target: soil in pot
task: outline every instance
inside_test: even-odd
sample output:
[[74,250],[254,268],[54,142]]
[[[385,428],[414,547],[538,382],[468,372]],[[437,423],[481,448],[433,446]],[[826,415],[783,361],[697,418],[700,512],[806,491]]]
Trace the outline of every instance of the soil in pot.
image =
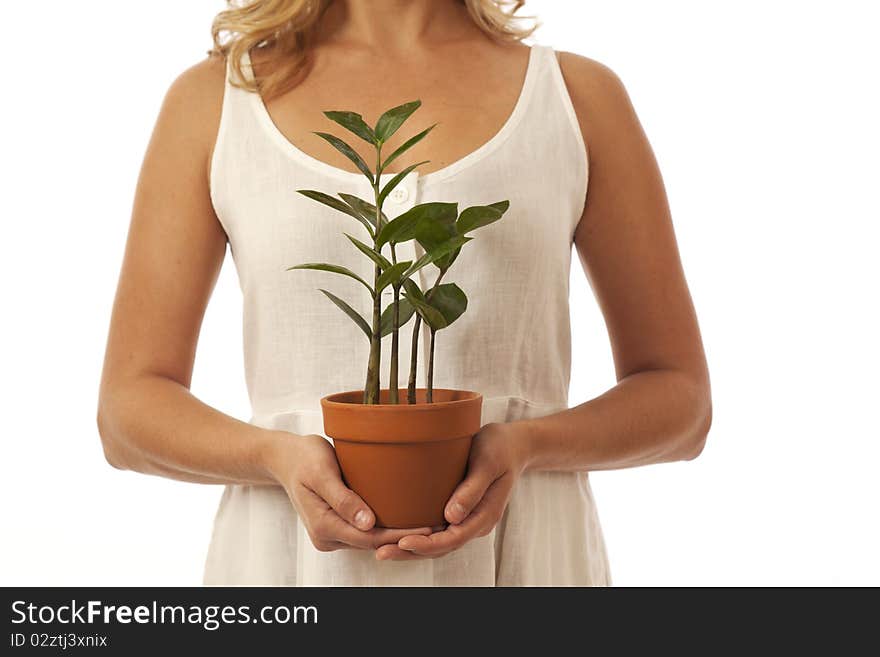
[[409,528],[445,525],[444,507],[465,474],[472,438],[480,430],[482,395],[476,392],[434,388],[432,403],[425,403],[425,388],[416,390],[416,404],[406,404],[406,389],[400,389],[401,404],[388,404],[388,389],[380,392],[380,404],[362,404],[363,391],[351,391],[329,395],[321,400],[325,434],[333,439],[343,476],[348,486],[360,495],[376,514],[378,526],[390,528]]

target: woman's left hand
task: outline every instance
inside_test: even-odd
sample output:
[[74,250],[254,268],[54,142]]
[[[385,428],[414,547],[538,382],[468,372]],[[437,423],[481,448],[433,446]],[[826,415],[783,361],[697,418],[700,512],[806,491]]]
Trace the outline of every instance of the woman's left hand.
[[526,467],[528,456],[522,425],[514,423],[489,423],[474,437],[468,463],[467,475],[453,493],[445,509],[445,517],[450,524],[445,529],[426,536],[408,535],[395,544],[382,546],[375,551],[378,560],[400,560],[441,557],[459,548],[472,539],[488,535],[500,520],[508,502],[513,486]]

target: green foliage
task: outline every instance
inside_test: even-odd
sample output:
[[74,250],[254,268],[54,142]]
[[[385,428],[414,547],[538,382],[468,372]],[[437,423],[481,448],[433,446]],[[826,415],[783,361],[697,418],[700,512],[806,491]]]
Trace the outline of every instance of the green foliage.
[[501,218],[506,210],[509,202],[506,201],[495,204],[486,206],[474,206],[465,209],[457,219],[455,228],[458,233],[462,235],[495,222]]
[[468,300],[465,294],[457,284],[453,283],[448,283],[440,285],[433,289],[429,302],[431,306],[438,310],[443,316],[447,327],[455,322],[467,309]]
[[376,285],[377,291],[380,292],[390,284],[396,287],[402,283],[402,278],[404,274],[412,264],[412,261],[403,261],[395,264],[381,273]]
[[403,287],[407,295],[414,298],[418,301],[424,301],[425,297],[418,285],[410,279],[406,279],[404,282]]
[[422,161],[407,167],[393,177],[382,189],[379,196],[380,206],[395,187],[410,173],[419,166],[428,163],[428,161]]
[[338,199],[320,191],[300,189],[297,192],[307,197],[319,202],[354,218],[363,224],[372,238],[374,234],[374,226],[373,222],[366,218],[359,212],[349,204],[343,202]]
[[417,205],[392,220],[381,229],[376,238],[376,242],[378,249],[388,242],[395,243],[405,242],[414,238],[419,224],[426,222],[444,222],[450,220],[454,221],[457,214],[457,203],[430,202]]
[[364,318],[347,303],[337,296],[324,289],[320,289],[328,298],[348,316],[352,319],[355,323],[364,333],[368,339],[371,337],[371,328]]
[[[375,278],[373,286],[348,268],[326,263],[306,263],[287,268],[324,271],[348,277],[359,282],[370,292],[373,302],[372,325],[345,301],[324,289],[319,290],[352,320],[370,341],[370,357],[364,394],[364,403],[378,403],[379,339],[393,333],[390,389],[397,391],[397,330],[415,317],[417,322],[413,330],[414,348],[417,344],[419,323],[423,320],[431,330],[428,390],[432,389],[434,333],[454,323],[467,310],[468,296],[454,283],[440,284],[440,280],[454,263],[464,245],[473,239],[468,233],[498,221],[509,208],[508,201],[469,207],[459,213],[457,203],[433,202],[419,204],[389,221],[381,209],[389,194],[409,175],[426,161],[407,166],[380,188],[382,171],[427,136],[435,126],[431,126],[408,139],[381,162],[381,148],[420,106],[420,100],[393,107],[382,115],[372,129],[359,113],[345,111],[326,111],[324,116],[372,146],[376,153],[377,171],[372,171],[365,161],[348,143],[329,133],[315,132],[351,161],[370,182],[374,196],[373,203],[347,193],[339,192],[338,198],[316,190],[296,190],[301,194],[356,219],[365,227],[372,240],[372,246],[347,233],[343,234],[374,266]],[[426,252],[414,261],[396,261],[395,246],[415,239]],[[440,271],[433,286],[425,293],[411,277],[432,263]],[[408,399],[414,402],[414,386],[418,349],[411,351],[411,366]],[[394,290],[394,301],[381,311],[381,294],[390,285]],[[381,252],[385,245],[389,245],[392,256],[390,260]]]
[[371,295],[375,294],[371,286],[359,276],[347,268],[337,265],[322,263],[305,263],[287,268],[288,271],[300,269],[311,270],[325,271],[347,276],[361,283],[370,291]]
[[405,274],[407,278],[429,264],[436,263],[434,262],[461,248],[463,244],[474,238],[465,237],[456,235],[452,237],[435,248],[427,252],[413,263]]
[[421,106],[421,102],[418,100],[406,103],[386,111],[379,119],[374,129],[375,137],[378,143],[381,144],[388,140],[399,128],[408,117]]
[[316,132],[315,134],[328,142],[338,151],[355,164],[360,171],[369,179],[371,184],[374,183],[373,173],[367,164],[353,148],[340,138],[328,133]]
[[[457,208],[453,212],[442,216],[433,221],[424,221],[416,227],[415,238],[426,252],[432,252],[450,239],[456,236],[455,224],[457,215]],[[436,259],[432,263],[443,273],[448,270],[459,254],[460,247]]]
[[[383,312],[380,319],[380,335],[384,337],[392,333],[393,329],[393,304],[389,304]],[[415,310],[406,298],[400,298],[399,303],[399,311],[398,328],[406,325],[415,314]]]
[[466,310],[468,301],[466,296],[459,286],[453,283],[449,283],[437,286],[430,290],[429,300],[413,282],[409,280],[405,286],[405,298],[414,306],[421,317],[432,330],[436,331],[447,327],[456,321]]
[[419,133],[408,140],[389,155],[381,165],[381,169],[384,171],[397,158],[419,142],[431,132],[436,125],[435,124]]
[[[356,196],[340,192],[339,195],[351,209],[358,213],[358,215],[364,218],[374,229],[376,225],[376,206]],[[387,222],[387,218],[384,213],[380,213],[380,227]]]
[[346,237],[363,253],[382,269],[389,269],[393,264],[379,252],[350,235],[345,233]]
[[370,126],[366,124],[361,115],[353,112],[341,111],[325,111],[325,116],[345,128],[371,145],[375,145],[376,139],[374,132]]
[[406,295],[407,300],[414,306],[416,310],[428,326],[433,330],[438,330],[444,328],[447,324],[445,318],[441,312],[425,301],[417,298],[411,295]]

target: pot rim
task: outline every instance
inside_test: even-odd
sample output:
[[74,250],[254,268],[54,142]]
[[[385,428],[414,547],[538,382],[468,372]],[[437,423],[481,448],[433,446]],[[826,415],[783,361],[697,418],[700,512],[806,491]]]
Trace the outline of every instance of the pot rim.
[[388,403],[376,404],[364,404],[360,402],[349,402],[339,401],[334,398],[352,395],[363,395],[363,389],[332,393],[321,398],[320,403],[323,409],[352,409],[361,408],[374,412],[420,412],[453,407],[470,404],[482,399],[482,394],[478,392],[467,390],[440,388],[433,388],[433,392],[452,392],[466,395],[465,398],[452,400],[413,404],[405,403],[392,404]]

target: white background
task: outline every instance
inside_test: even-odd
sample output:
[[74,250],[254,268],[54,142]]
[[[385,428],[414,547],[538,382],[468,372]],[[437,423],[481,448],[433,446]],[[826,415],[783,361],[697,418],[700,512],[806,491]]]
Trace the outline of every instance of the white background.
[[[877,316],[880,117],[876,68],[880,57],[867,2],[556,1],[533,0],[525,7],[544,19],[538,41],[601,60],[620,74],[631,94],[664,172],[688,277],[700,317],[713,379],[715,419],[707,447],[698,461],[595,474],[592,479],[611,559],[613,581],[619,585],[789,585],[880,584],[877,464],[880,458],[877,412],[880,323]],[[95,424],[98,384],[108,323],[138,169],[163,96],[170,82],[209,49],[209,24],[221,1],[77,2],[7,2],[0,130],[0,227],[2,438],[0,584],[198,584],[220,488],[186,484],[112,470],[104,461]],[[241,419],[249,417],[241,358],[240,291],[228,258],[203,327],[193,388],[203,400]],[[615,383],[603,322],[575,258],[572,299],[575,347],[571,404],[581,403]]]

